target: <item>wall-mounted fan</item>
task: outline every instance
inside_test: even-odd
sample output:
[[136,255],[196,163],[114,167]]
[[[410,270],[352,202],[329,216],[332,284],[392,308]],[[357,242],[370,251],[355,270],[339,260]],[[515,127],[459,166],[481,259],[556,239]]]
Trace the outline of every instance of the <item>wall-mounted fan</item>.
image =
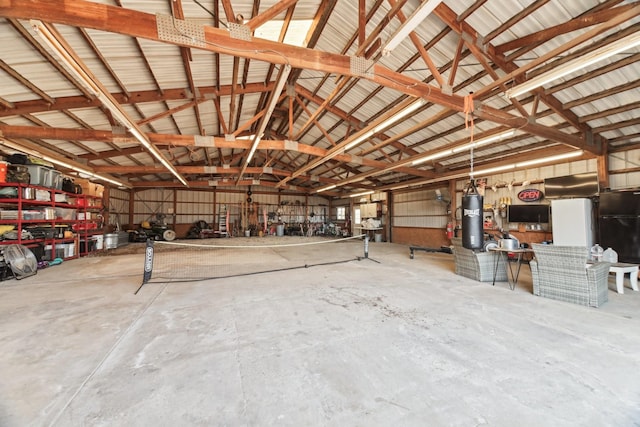
[[[17,280],[37,274],[37,259],[30,249],[25,246],[16,244],[4,246],[0,252],[0,266],[4,267],[5,270],[10,269],[13,275]],[[8,271],[6,271],[1,275],[4,277],[8,276]]]

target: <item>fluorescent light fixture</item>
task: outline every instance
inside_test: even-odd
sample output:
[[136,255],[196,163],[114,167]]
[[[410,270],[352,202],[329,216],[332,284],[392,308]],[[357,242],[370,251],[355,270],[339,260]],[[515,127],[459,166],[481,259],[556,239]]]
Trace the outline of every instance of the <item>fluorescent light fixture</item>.
[[[518,168],[522,168],[538,164],[552,162],[571,158],[580,156],[583,154],[583,150],[578,150],[570,152],[553,156],[510,164],[482,170],[478,170],[473,172],[474,175],[480,175],[492,173]],[[513,187],[513,181],[509,186]]]
[[326,191],[333,189],[337,187],[337,185],[332,185],[316,190],[316,193],[318,193]]
[[390,191],[402,189],[407,188],[410,186],[407,184],[403,184],[405,185],[400,185],[393,187],[389,188],[388,190]]
[[473,147],[474,148],[494,142],[495,142],[514,135],[516,131],[515,129],[512,129],[484,138],[477,140],[461,146],[457,147],[451,149],[452,153],[456,153],[468,150]]
[[41,39],[58,57],[78,80],[82,84],[95,95],[98,99],[112,114],[148,151],[184,185],[188,186],[187,181],[165,157],[148,139],[136,123],[131,120],[119,104],[102,86],[98,81],[65,43],[57,38],[41,21],[31,19],[30,23]]
[[625,50],[640,45],[640,32],[636,32],[628,36],[594,50],[564,64],[554,68],[548,72],[539,75],[525,82],[510,89],[505,92],[508,98],[513,98],[537,88],[562,77],[617,54]]
[[446,150],[429,155],[420,159],[415,160],[412,162],[412,166],[415,166],[424,163],[428,161],[433,160],[444,157],[453,153],[453,149],[448,149],[450,150]]
[[373,129],[367,131],[350,142],[344,147],[344,151],[351,149],[375,134],[380,132],[407,116],[414,112],[427,102],[423,99],[419,99],[402,110],[385,120],[379,124],[374,126]]
[[350,149],[354,147],[370,137],[374,134],[374,130],[370,130],[357,137],[352,141],[347,144],[344,148],[345,151]]
[[516,163],[516,167],[524,167],[531,166],[537,164],[556,161],[566,159],[583,155],[583,150],[579,150],[571,152],[539,159],[537,159]]
[[411,166],[415,166],[426,162],[432,160],[444,157],[453,154],[467,150],[473,147],[475,148],[479,146],[485,145],[502,139],[511,136],[515,134],[515,129],[511,129],[506,131],[484,138],[478,140],[464,145],[449,149],[444,150],[427,156],[413,161]]
[[238,178],[240,180],[252,158],[261,140],[261,138],[266,128],[279,99],[282,91],[290,73],[291,69],[291,65],[287,64],[281,68],[274,90],[271,93],[265,113],[261,119],[257,136],[253,141],[252,146],[246,159],[242,170]]
[[130,184],[93,172],[78,165],[69,163],[28,148],[19,145],[7,140],[0,139],[0,144],[12,149],[38,158],[64,168],[72,170],[90,177],[104,181],[119,187],[131,188]]
[[253,142],[253,144],[250,150],[246,160],[246,164],[248,165],[252,159],[253,156],[261,140],[261,137],[256,137]]
[[254,139],[256,135],[254,134],[249,134],[251,135],[235,136],[234,135],[234,139],[239,140],[250,140]]
[[422,3],[413,13],[396,31],[386,43],[382,50],[382,55],[387,55],[400,44],[403,40],[407,38],[412,31],[439,5],[444,0],[424,0]]
[[425,99],[419,99],[419,100],[411,104],[407,107],[374,127],[374,133],[378,133],[382,131],[391,125],[397,122],[403,118],[414,112],[425,104]]
[[365,196],[366,195],[373,194],[374,192],[373,190],[369,190],[371,191],[368,191],[352,194],[348,197],[354,198],[357,197]]
[[488,174],[492,173],[499,172],[516,168],[516,164],[512,164],[508,165],[498,166],[497,167],[474,171],[473,173],[469,173],[470,176],[475,175],[479,175]]

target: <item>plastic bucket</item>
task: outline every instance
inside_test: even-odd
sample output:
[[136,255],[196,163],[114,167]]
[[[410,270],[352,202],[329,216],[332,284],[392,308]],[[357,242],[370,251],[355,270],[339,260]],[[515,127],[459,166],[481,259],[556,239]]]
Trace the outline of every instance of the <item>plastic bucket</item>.
[[92,239],[94,239],[96,243],[96,250],[101,250],[103,249],[104,241],[104,235],[97,235],[92,237]]
[[277,224],[276,231],[276,235],[279,236],[284,236],[284,224]]
[[378,243],[382,242],[382,235],[383,234],[378,233],[374,234],[375,243],[376,242]]

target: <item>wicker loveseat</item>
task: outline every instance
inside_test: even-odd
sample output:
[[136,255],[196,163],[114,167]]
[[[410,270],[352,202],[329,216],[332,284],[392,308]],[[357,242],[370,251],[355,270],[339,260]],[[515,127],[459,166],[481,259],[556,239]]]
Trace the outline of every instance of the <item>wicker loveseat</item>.
[[608,275],[610,264],[605,262],[587,265],[589,250],[585,247],[562,246],[538,244],[533,244],[535,259],[530,262],[533,284],[533,291],[535,295],[588,306],[598,307],[608,300]]
[[[483,252],[471,250],[463,247],[461,238],[452,238],[455,267],[455,273],[459,275],[473,279],[482,282],[492,282],[494,278],[494,274],[495,262],[497,254],[490,252]],[[507,281],[507,272],[505,262],[500,262],[496,274],[496,281],[502,282]]]

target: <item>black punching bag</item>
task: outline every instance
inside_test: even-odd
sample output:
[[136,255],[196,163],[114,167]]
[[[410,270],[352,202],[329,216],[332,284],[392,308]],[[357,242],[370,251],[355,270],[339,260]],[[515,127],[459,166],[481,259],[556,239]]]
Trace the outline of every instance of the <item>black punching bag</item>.
[[483,223],[482,215],[483,211],[483,196],[479,194],[473,180],[472,179],[467,187],[463,192],[462,201],[462,239],[463,247],[470,249],[482,249],[484,244]]

